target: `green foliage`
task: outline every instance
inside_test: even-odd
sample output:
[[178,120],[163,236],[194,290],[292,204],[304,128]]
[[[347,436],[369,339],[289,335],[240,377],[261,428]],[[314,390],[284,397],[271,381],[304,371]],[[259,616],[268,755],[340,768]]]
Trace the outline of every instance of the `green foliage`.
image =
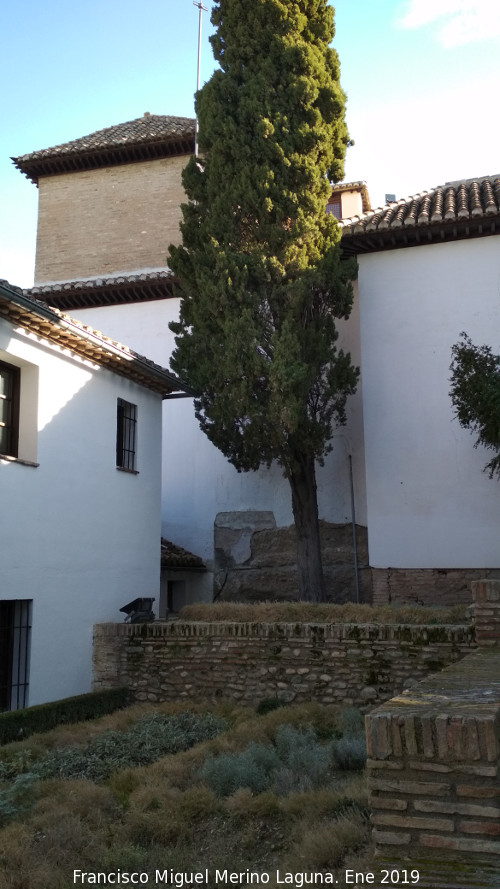
[[224,753],[215,757],[209,757],[202,767],[200,775],[218,797],[228,796],[241,788],[247,788],[256,795],[270,789],[279,796],[287,796],[291,793],[305,791],[318,786],[325,781],[331,766],[331,752],[327,746],[319,744],[313,729],[297,729],[289,725],[282,725],[277,728],[274,746],[267,746],[251,742],[242,753]]
[[242,753],[223,753],[216,757],[209,757],[205,762],[200,773],[201,778],[205,781],[217,796],[222,797],[230,796],[240,788],[247,788],[256,794],[263,792],[270,786],[272,773],[279,765],[279,760],[272,748],[260,744],[252,743]]
[[34,791],[38,776],[28,773],[18,775],[6,788],[0,790],[0,825],[4,823],[7,819],[11,818],[28,809],[35,802],[35,795]]
[[114,688],[68,698],[40,705],[19,710],[0,713],[0,745],[28,737],[36,732],[45,732],[59,725],[94,719],[127,706],[130,702],[130,694],[127,688]]
[[357,708],[345,708],[342,712],[340,723],[340,736],[335,736],[332,742],[332,753],[334,762],[337,768],[345,770],[360,770],[365,768],[367,756],[363,714]]
[[346,770],[360,770],[366,767],[366,743],[364,735],[351,735],[347,734],[341,738],[332,742],[332,750],[335,762],[338,768]]
[[[339,83],[339,61],[330,44],[334,35],[333,9],[323,0],[216,0],[211,19],[217,30],[211,41],[220,68],[196,96],[201,157],[189,160],[183,180],[189,203],[183,206],[182,246],[170,247],[169,265],[175,273],[181,297],[180,320],[170,325],[177,338],[171,367],[198,392],[194,409],[202,430],[240,472],[277,462],[291,481],[306,474],[312,498],[293,501],[300,545],[307,532],[317,538],[317,511],[313,461],[322,461],[331,448],[333,426],[344,423],[346,398],[355,391],[358,374],[348,354],[337,348],[336,319],[350,316],[354,266],[341,261],[338,223],[324,211],[332,181],[342,177],[345,152],[349,139],[344,119],[345,98]],[[300,598],[305,598],[303,577],[299,570]]]
[[486,464],[485,469],[491,478],[495,475],[500,478],[500,356],[494,354],[489,346],[475,346],[466,334],[462,333],[462,341],[452,347],[451,381],[452,387],[450,393],[457,417],[461,426],[470,430],[477,434],[476,447],[480,445],[495,452],[495,456]]
[[355,735],[364,734],[364,716],[361,711],[353,707],[346,707],[342,712],[340,723],[342,734]]
[[177,715],[168,716],[158,713],[143,718],[127,732],[110,731],[100,734],[84,747],[75,746],[56,749],[32,767],[33,772],[44,778],[54,777],[76,779],[86,779],[99,782],[105,780],[116,770],[150,764],[165,755],[176,753],[209,739],[226,730],[228,726],[225,721],[209,713],[200,715],[184,712]]

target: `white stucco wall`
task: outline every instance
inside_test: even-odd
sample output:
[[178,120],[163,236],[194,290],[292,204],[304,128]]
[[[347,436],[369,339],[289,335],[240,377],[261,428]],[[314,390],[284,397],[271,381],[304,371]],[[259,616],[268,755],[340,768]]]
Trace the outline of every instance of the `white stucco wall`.
[[500,236],[481,239],[395,250],[359,257],[362,370],[370,564],[374,567],[494,568],[500,565],[500,484],[481,472],[489,456],[483,449],[474,450],[474,437],[455,420],[449,394],[451,347],[465,330],[477,345],[488,343],[498,352],[500,345]]
[[[94,366],[14,329],[6,322],[0,321],[0,360],[21,366],[21,403],[25,395],[24,382],[34,378],[36,385],[28,385],[32,415],[34,444],[28,437],[28,450],[21,434],[20,458],[38,461],[38,467],[0,458],[0,482],[2,561],[0,599],[33,599],[33,609],[29,704],[34,704],[91,690],[92,627],[97,622],[122,619],[118,609],[137,596],[154,596],[159,601],[160,574],[159,553],[160,523],[161,397],[109,371]],[[118,396],[138,405],[137,475],[116,469],[116,406]]]
[[[256,473],[238,473],[200,430],[195,417],[191,398],[164,401],[163,422],[162,508],[162,532],[165,537],[199,555],[211,568],[213,557],[214,520],[217,513],[241,510],[269,510],[273,512],[278,526],[283,527],[292,524],[290,489],[278,466],[264,467]],[[351,522],[351,496],[348,454],[352,454],[355,496],[355,511],[358,524],[366,524],[361,392],[351,399],[349,407],[349,423],[335,434],[333,451],[327,458],[324,467],[318,467],[318,496],[320,517],[332,522]],[[81,310],[73,310],[73,314],[167,367],[175,338],[168,328],[168,322],[178,319],[179,299],[173,299]],[[351,352],[355,362],[359,364],[359,324],[357,301],[350,320],[340,324],[342,346]],[[209,597],[211,577],[206,574],[199,582]]]

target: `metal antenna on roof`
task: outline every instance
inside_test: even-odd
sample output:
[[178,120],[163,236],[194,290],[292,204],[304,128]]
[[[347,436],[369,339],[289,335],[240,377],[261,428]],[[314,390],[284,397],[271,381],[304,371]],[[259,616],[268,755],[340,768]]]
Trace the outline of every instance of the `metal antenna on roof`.
[[[201,55],[201,43],[202,21],[202,11],[208,11],[208,8],[203,6],[201,2],[197,2],[193,0],[193,4],[198,8],[199,12],[198,35],[198,48],[197,71],[197,93],[200,88],[200,77]],[[195,129],[195,157],[198,157],[198,119],[196,116]]]

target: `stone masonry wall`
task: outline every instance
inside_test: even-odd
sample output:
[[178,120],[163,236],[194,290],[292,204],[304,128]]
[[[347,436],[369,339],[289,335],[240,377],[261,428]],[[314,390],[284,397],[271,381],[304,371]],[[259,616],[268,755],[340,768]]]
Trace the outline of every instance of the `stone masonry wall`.
[[478,650],[371,712],[366,718],[369,780],[375,839],[379,859],[390,867],[420,870],[419,887],[456,889],[499,888],[500,877],[500,581],[484,581],[472,583]]
[[187,157],[172,157],[67,174],[41,177],[39,183],[39,206],[35,282],[68,280],[134,270],[166,267],[168,245],[179,241],[180,204],[186,198],[181,181],[181,173],[187,161]]
[[317,701],[323,703],[339,703],[366,708],[397,694],[406,686],[463,657],[475,648],[472,627],[400,626],[302,624],[210,623],[176,621],[145,624],[104,624],[94,627],[94,689],[127,684],[138,700],[154,701],[205,698],[209,700],[224,698],[255,705],[261,698],[278,696],[286,701]]
[[[249,510],[217,513],[214,525],[214,552],[215,592],[219,600],[244,602],[298,598],[296,531],[294,526],[277,528],[273,512]],[[320,520],[320,534],[324,576],[327,599],[339,603],[356,600],[358,594],[360,602],[372,603],[371,572],[368,562],[367,528],[356,525],[356,563],[358,588],[356,592],[356,572],[354,562],[353,529],[351,524],[336,524]]]

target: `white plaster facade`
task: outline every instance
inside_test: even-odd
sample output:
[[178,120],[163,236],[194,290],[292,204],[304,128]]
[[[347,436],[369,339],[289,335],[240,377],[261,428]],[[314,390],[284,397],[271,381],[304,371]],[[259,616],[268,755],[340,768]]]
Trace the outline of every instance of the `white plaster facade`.
[[[0,361],[21,368],[20,401],[21,407],[18,460],[0,456],[0,480],[2,569],[0,600],[32,600],[31,650],[28,700],[31,705],[91,690],[92,627],[97,622],[122,619],[118,609],[137,596],[155,597],[158,606],[160,582],[159,546],[160,540],[161,431],[162,395],[87,359],[0,317]],[[137,405],[137,473],[122,471],[116,467],[117,397]]]
[[500,342],[500,235],[359,255],[359,283],[368,525],[370,565],[379,568],[494,568],[500,566],[500,501],[498,483],[482,471],[490,453],[482,448],[474,449],[474,436],[460,426],[454,415],[449,393],[451,349],[464,330],[477,345],[488,344],[498,353]]
[[[255,510],[272,511],[278,527],[287,527],[293,523],[290,488],[278,466],[263,467],[256,473],[239,473],[202,433],[194,416],[192,398],[165,402],[163,420],[162,508],[162,535],[202,557],[209,571],[196,579],[196,597],[212,601],[213,593],[214,519],[219,512]],[[324,467],[318,467],[319,517],[334,523],[352,522],[352,511],[349,454],[352,458],[355,499],[355,516],[358,524],[366,524],[366,515],[362,421],[362,397],[360,390],[349,402],[347,426],[338,429],[333,441],[333,451],[326,459]],[[110,331],[112,335],[166,366],[174,346],[174,336],[168,328],[169,322],[178,319],[179,299],[171,298],[166,300],[74,310],[83,322]],[[349,322],[341,322],[341,346],[351,352],[354,363],[359,364],[359,322],[357,299]]]

